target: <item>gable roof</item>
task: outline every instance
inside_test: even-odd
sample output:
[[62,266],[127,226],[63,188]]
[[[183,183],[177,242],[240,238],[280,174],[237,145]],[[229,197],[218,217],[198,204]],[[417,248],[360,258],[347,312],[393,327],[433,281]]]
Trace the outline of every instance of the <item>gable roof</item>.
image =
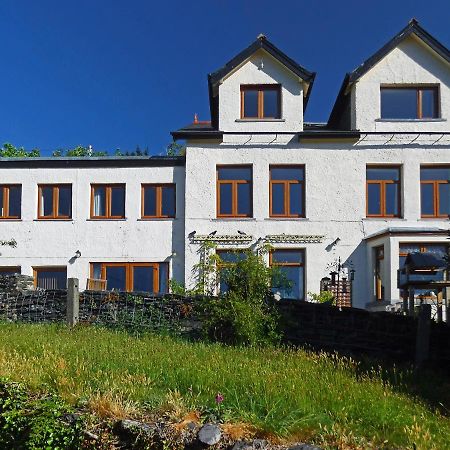
[[310,85],[304,101],[304,109],[305,109],[309,98],[315,76],[315,72],[310,72],[290,58],[267,39],[266,35],[260,34],[254,42],[225,64],[224,66],[208,75],[208,81],[210,108],[212,126],[217,129],[218,125],[218,93],[217,88],[221,80],[237,68],[241,64],[253,55],[258,50],[263,49],[275,59],[293,73]]
[[412,35],[414,35],[427,45],[450,64],[450,50],[448,49],[419,25],[417,19],[411,19],[406,27],[405,27],[381,48],[366,60],[352,72],[346,74],[329,118],[328,125],[331,128],[342,128],[345,124],[342,120],[342,115],[348,110],[349,102],[348,88],[370,70],[403,41]]

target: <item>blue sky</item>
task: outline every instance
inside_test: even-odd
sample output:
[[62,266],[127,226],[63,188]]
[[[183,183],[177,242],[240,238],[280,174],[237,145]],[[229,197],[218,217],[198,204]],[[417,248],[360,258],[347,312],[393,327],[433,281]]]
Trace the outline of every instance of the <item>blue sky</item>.
[[217,69],[248,45],[262,32],[278,47],[303,66],[318,73],[305,119],[312,121],[326,121],[345,73],[353,69],[405,26],[411,17],[417,18],[420,24],[445,45],[450,46],[450,0],[422,1],[343,1],[331,0],[315,1],[185,0],[160,2],[145,0],[0,0],[1,37],[0,106],[0,141],[28,148],[39,147],[45,155],[54,149],[92,144],[96,150],[133,150],[138,146],[160,155],[171,140],[169,132],[191,122],[196,112],[202,120],[209,120],[206,74]]

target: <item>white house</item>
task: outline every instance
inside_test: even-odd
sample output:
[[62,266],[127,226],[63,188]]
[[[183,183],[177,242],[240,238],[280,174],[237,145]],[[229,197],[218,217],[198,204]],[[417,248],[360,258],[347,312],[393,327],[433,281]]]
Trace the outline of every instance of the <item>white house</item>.
[[66,158],[4,159],[0,163],[2,189],[2,238],[15,237],[19,247],[2,249],[1,270],[35,274],[37,286],[62,285],[66,277],[106,279],[108,289],[167,291],[170,277],[191,287],[201,241],[211,233],[224,260],[232,256],[231,251],[254,246],[257,241],[270,243],[273,248],[267,263],[280,265],[294,285],[280,295],[301,300],[320,290],[321,281],[341,262],[341,277],[353,277],[352,298],[355,307],[380,309],[400,301],[396,272],[409,252],[448,253],[450,195],[450,51],[412,20],[402,31],[345,78],[327,124],[304,122],[303,117],[316,76],[285,55],[263,35],[221,68],[208,76],[211,122],[195,122],[172,133],[173,138],[186,140],[186,157],[116,158]]

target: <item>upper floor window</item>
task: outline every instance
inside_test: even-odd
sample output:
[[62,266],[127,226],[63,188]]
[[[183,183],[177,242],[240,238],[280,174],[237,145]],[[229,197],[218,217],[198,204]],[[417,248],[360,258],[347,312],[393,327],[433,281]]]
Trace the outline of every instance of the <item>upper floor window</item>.
[[280,85],[272,84],[267,85],[241,85],[241,119],[281,119],[281,92]]
[[439,117],[438,96],[438,86],[431,87],[413,86],[399,86],[397,87],[381,87],[381,119],[430,119]]
[[142,184],[142,209],[141,214],[142,218],[174,218],[176,213],[176,193],[175,184]]
[[421,182],[421,217],[449,218],[450,214],[450,167],[442,166],[438,167],[422,166],[420,170]]
[[252,217],[252,168],[249,166],[217,166],[217,217]]
[[68,184],[62,184],[58,185],[38,185],[38,219],[70,219],[72,215],[72,186]]
[[270,217],[304,217],[304,166],[270,166]]
[[368,166],[366,170],[366,187],[367,205],[366,209],[367,217],[400,217],[401,213],[400,202],[400,167],[384,166],[374,167]]
[[0,185],[0,219],[21,219],[21,185]]
[[91,218],[98,219],[120,219],[125,218],[125,184],[93,184],[91,187]]
[[91,263],[91,280],[106,280],[106,290],[112,290],[134,292],[168,293],[168,263],[104,263]]

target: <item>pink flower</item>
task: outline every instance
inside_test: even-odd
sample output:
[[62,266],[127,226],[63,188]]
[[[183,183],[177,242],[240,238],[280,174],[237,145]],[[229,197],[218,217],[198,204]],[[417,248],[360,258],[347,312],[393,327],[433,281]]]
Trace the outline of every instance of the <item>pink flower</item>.
[[224,400],[224,396],[219,392],[219,394],[218,392],[215,398],[215,400],[217,404],[221,404]]

